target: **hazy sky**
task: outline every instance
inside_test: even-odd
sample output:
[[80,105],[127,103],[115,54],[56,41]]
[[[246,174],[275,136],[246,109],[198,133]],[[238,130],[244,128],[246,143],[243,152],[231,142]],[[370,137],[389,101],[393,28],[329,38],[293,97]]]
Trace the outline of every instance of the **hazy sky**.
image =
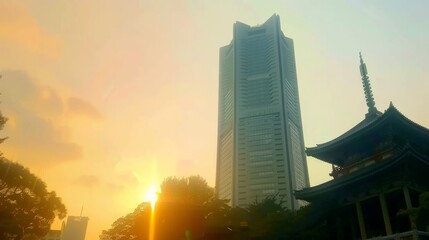
[[[219,48],[231,42],[233,22],[239,21],[252,25],[261,24],[275,13],[280,15],[283,33],[294,40],[303,123],[306,146],[311,146],[328,141],[352,127],[365,117],[366,107],[360,78],[358,52],[362,51],[369,73],[378,110],[384,111],[391,101],[406,116],[422,126],[429,127],[429,34],[428,1],[405,1],[401,0],[369,1],[201,0],[182,0],[74,1],[64,0],[18,1],[0,0],[0,72],[3,76],[0,82],[0,110],[10,119],[2,134],[10,137],[0,148],[8,158],[27,166],[61,196],[71,215],[78,215],[84,203],[84,214],[90,218],[86,240],[96,240],[102,229],[107,229],[114,220],[133,210],[138,203],[144,200],[146,191],[152,183],[160,183],[167,176],[202,175],[213,187],[215,177]],[[308,158],[311,185],[316,185],[329,179],[330,166]]]

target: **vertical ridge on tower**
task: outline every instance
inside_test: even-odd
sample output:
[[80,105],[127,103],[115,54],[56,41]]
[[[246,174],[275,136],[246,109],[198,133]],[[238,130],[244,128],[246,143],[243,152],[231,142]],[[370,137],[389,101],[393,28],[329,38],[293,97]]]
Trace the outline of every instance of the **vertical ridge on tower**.
[[368,107],[368,112],[366,116],[369,116],[378,112],[377,108],[376,108],[371,86],[369,79],[367,70],[366,65],[363,60],[361,52],[359,52],[360,62],[360,72],[361,74],[363,87],[366,100],[366,103]]

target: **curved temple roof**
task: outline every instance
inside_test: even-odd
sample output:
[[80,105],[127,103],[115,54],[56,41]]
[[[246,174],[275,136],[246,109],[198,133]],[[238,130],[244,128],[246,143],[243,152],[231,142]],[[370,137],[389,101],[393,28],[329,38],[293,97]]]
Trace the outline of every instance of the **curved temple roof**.
[[[367,181],[370,176],[378,176],[384,172],[391,172],[391,169],[396,166],[400,166],[400,164],[405,162],[408,164],[415,163],[422,164],[427,167],[429,167],[429,156],[423,154],[409,145],[406,145],[403,149],[399,150],[396,155],[391,158],[381,162],[381,163],[372,165],[354,173],[344,177],[337,179],[333,179],[329,181],[313,187],[305,188],[304,189],[295,191],[295,196],[299,199],[306,200],[311,202],[322,194],[330,193],[330,192],[341,189],[348,186],[352,183],[357,184],[363,181]],[[413,156],[412,158],[408,158],[405,156]]]
[[377,131],[384,125],[390,121],[394,121],[406,128],[409,128],[411,132],[415,133],[419,133],[425,135],[429,139],[429,129],[421,126],[402,115],[391,103],[389,107],[384,114],[376,115],[371,115],[374,117],[366,118],[348,131],[347,132],[332,140],[322,144],[319,144],[315,147],[306,148],[306,152],[308,156],[312,156],[324,161],[334,164],[338,164],[338,162],[332,158],[333,154],[339,152],[339,149],[344,149],[345,144],[350,144],[351,142],[372,134],[377,134]]

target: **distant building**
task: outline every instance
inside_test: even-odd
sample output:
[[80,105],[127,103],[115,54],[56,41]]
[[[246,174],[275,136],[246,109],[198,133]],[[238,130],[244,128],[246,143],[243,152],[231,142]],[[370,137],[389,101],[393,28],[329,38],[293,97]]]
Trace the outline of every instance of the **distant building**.
[[332,180],[316,186],[296,191],[295,196],[299,199],[311,202],[312,210],[311,218],[315,221],[319,218],[328,232],[327,239],[406,239],[429,239],[428,228],[417,231],[412,218],[399,212],[411,212],[413,208],[418,207],[420,194],[429,190],[428,174],[429,170],[429,130],[415,123],[404,116],[392,105],[383,113],[376,110],[366,67],[361,57],[361,63],[360,67],[368,111],[364,119],[351,129],[333,140],[307,149],[307,154],[326,162],[332,164]]
[[43,240],[61,240],[61,230],[49,230],[49,231],[46,236],[41,239]]
[[89,219],[88,217],[74,216],[69,216],[66,223],[63,223],[61,240],[85,240],[86,231]]
[[308,173],[304,145],[298,90],[293,40],[285,36],[280,29],[280,16],[274,15],[263,24],[254,27],[238,22],[234,23],[233,39],[230,44],[220,49],[219,103],[218,123],[216,188],[217,196],[221,199],[230,199],[232,206],[244,207],[256,200],[261,200],[268,196],[278,194],[285,202],[285,207],[296,210],[301,204],[294,198],[293,191],[309,186]]

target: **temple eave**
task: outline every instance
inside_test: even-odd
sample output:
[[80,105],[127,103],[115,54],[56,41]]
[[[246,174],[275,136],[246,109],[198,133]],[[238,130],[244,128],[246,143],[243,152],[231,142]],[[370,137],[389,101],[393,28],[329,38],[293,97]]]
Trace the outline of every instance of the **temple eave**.
[[[314,147],[307,147],[306,152],[308,156],[314,157],[328,163],[336,165],[340,165],[345,161],[344,156],[340,156],[341,153],[347,150],[346,146],[354,146],[360,144],[364,144],[360,147],[364,148],[366,144],[370,144],[366,139],[370,139],[375,136],[379,136],[380,132],[384,133],[387,131],[397,131],[400,127],[412,133],[410,137],[415,139],[419,138],[423,139],[429,136],[429,131],[428,129],[417,124],[407,118],[402,114],[391,104],[390,107],[380,116],[375,117],[371,119],[364,119],[347,132],[336,138],[325,143],[319,144]],[[420,136],[426,136],[424,137],[418,137]]]
[[323,196],[332,194],[336,191],[346,187],[350,188],[350,185],[359,185],[362,180],[365,180],[366,184],[369,177],[373,176],[379,178],[379,176],[385,174],[389,175],[396,169],[401,170],[404,164],[409,166],[412,165],[418,170],[423,164],[427,168],[429,165],[429,157],[409,145],[407,145],[404,149],[395,156],[387,160],[355,172],[346,176],[328,181],[319,185],[295,191],[295,198],[311,202],[315,199],[319,199]]

